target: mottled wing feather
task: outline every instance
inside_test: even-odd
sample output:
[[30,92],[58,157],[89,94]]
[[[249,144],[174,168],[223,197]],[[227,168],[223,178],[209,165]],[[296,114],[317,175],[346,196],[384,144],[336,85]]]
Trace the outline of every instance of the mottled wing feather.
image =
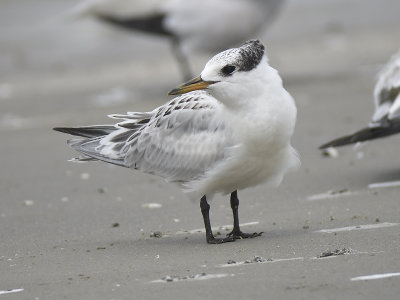
[[117,124],[119,129],[102,139],[97,150],[102,156],[118,160],[123,159],[125,166],[137,169],[147,173],[159,175],[171,181],[187,181],[200,177],[215,163],[226,158],[228,148],[233,145],[232,133],[225,125],[220,116],[221,104],[206,92],[192,92],[174,99],[155,110],[149,115],[141,116],[145,122],[140,128],[134,128],[140,123],[133,112],[127,115],[112,116],[123,118],[123,122]]

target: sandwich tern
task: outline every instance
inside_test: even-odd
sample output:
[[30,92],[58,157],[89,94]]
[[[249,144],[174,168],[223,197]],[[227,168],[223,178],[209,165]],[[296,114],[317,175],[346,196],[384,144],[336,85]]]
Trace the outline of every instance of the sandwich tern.
[[[58,127],[54,130],[82,137],[68,141],[68,145],[84,155],[76,159],[81,161],[98,160],[160,176],[171,182],[177,182],[193,199],[199,199],[206,231],[206,242],[213,244],[235,241],[236,239],[260,236],[262,233],[247,234],[240,231],[238,212],[239,200],[237,194],[237,190],[265,183],[270,186],[278,186],[282,180],[285,173],[299,165],[298,155],[290,143],[296,120],[296,108],[293,98],[284,88],[278,72],[269,65],[263,44],[257,40],[250,40],[240,47],[227,50],[218,54],[209,60],[200,75],[192,80],[173,89],[168,95],[179,95],[151,112],[132,112],[110,115],[111,118],[123,120],[113,125],[102,125],[78,127]],[[234,221],[233,231],[224,238],[215,238],[212,232],[209,215],[210,206],[207,200],[217,193],[229,194]]]

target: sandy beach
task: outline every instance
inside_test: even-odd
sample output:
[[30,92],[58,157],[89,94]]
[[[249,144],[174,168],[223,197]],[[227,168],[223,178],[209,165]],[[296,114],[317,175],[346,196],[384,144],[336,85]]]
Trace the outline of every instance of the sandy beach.
[[[170,99],[165,94],[182,81],[165,40],[141,34],[136,35],[120,32],[90,20],[70,21],[63,15],[74,2],[41,0],[30,9],[26,0],[5,0],[0,2],[0,254],[0,299],[220,299],[397,299],[400,289],[400,187],[399,136],[342,148],[332,156],[324,156],[318,149],[319,145],[341,135],[347,134],[366,126],[373,112],[373,89],[379,69],[400,46],[400,2],[395,0],[372,0],[288,1],[275,22],[258,36],[266,45],[271,65],[279,70],[285,86],[297,102],[298,117],[293,144],[300,154],[302,165],[298,171],[288,174],[279,189],[269,189],[262,186],[240,191],[240,220],[245,231],[264,231],[261,237],[219,245],[206,245],[199,203],[189,201],[176,185],[166,183],[163,179],[102,163],[73,164],[67,160],[78,155],[66,145],[67,136],[50,130],[56,126],[86,125],[112,122],[106,114],[150,110]],[[231,226],[232,216],[228,197],[216,196],[211,204],[211,222],[218,234],[225,235]],[[200,72],[210,54],[193,57],[196,74]]]

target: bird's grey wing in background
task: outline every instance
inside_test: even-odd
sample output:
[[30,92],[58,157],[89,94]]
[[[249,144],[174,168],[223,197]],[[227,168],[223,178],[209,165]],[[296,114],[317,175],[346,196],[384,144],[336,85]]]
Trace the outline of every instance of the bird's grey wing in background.
[[266,24],[272,22],[285,0],[85,0],[74,7],[70,14],[75,17],[79,17],[91,15],[109,23],[123,28],[144,31],[164,35],[172,36],[182,44],[181,49],[186,55],[194,51],[219,51],[243,42],[251,37]]
[[320,146],[319,149],[325,149],[331,147],[338,147],[374,139],[381,138],[398,133],[400,132],[400,119],[394,119],[381,124],[378,128],[378,126],[372,127],[366,127],[352,134],[335,139],[331,141]]
[[378,75],[378,80],[374,90],[374,94],[375,112],[368,126],[352,134],[338,138],[322,145],[318,148],[323,149],[330,147],[336,147],[350,144],[384,137],[395,134],[400,132],[400,51],[391,58]]
[[142,18],[122,18],[104,14],[99,13],[95,16],[99,19],[112,25],[113,25],[130,30],[135,30],[153,33],[158,34],[164,36],[172,36],[172,33],[165,29],[163,25],[165,18],[165,14],[157,14],[149,16],[146,16]]
[[134,0],[85,0],[74,7],[70,14],[74,17],[82,17],[92,15],[105,22],[116,26],[130,30],[138,30],[163,35],[172,35],[164,27],[165,14],[161,8],[162,4],[166,1],[158,0],[148,0],[144,1]]
[[265,25],[273,20],[282,5],[283,0],[191,0],[178,0],[173,1],[166,1],[162,8],[166,15],[164,23],[165,28],[179,38],[182,43],[182,51],[187,54],[200,51],[215,52],[223,50],[241,43],[250,38]]
[[[211,166],[227,157],[230,148],[233,144],[231,132],[220,118],[220,110],[221,104],[207,93],[198,91],[189,93],[173,99],[166,104],[148,113],[129,113],[125,115],[114,115],[110,117],[124,120],[115,125],[111,133],[87,139],[74,139],[69,141],[70,146],[87,156],[100,160],[119,165],[140,170],[144,172],[161,176],[170,181],[188,181],[203,175]],[[95,130],[96,126],[78,128],[56,128],[56,130],[82,136],[88,136]],[[103,125],[98,127],[109,131],[109,127]]]
[[69,15],[76,18],[83,17],[90,15],[97,15],[97,14],[113,16],[114,17],[123,19],[130,18],[141,18],[144,16],[148,16],[155,15],[160,13],[160,7],[167,0],[83,0],[73,7],[73,8],[69,13]]
[[134,31],[141,31],[166,37],[170,40],[173,54],[177,62],[185,82],[193,77],[191,70],[191,66],[188,56],[199,52],[215,52],[227,49],[251,38],[267,24],[272,21],[281,7],[284,0],[85,0],[75,7],[70,14],[75,17],[92,16],[100,20],[117,27]]

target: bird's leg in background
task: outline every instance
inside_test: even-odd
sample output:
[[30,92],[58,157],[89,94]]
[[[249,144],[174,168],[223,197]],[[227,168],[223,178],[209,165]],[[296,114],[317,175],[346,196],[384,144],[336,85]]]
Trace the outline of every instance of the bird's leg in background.
[[182,51],[179,39],[177,37],[173,37],[172,40],[172,51],[179,66],[180,71],[183,77],[184,82],[188,81],[194,77],[191,72],[190,67],[187,56]]
[[263,232],[250,234],[241,232],[239,222],[238,210],[239,204],[239,200],[237,195],[237,191],[231,192],[231,196],[230,201],[234,219],[233,230],[226,236],[231,237],[232,237],[236,239],[251,238],[259,236],[261,236]]
[[205,226],[206,234],[206,239],[207,243],[212,244],[218,244],[222,243],[235,241],[235,237],[227,237],[222,239],[214,237],[212,232],[209,215],[210,206],[207,201],[205,196],[203,196],[200,201],[200,206]]

